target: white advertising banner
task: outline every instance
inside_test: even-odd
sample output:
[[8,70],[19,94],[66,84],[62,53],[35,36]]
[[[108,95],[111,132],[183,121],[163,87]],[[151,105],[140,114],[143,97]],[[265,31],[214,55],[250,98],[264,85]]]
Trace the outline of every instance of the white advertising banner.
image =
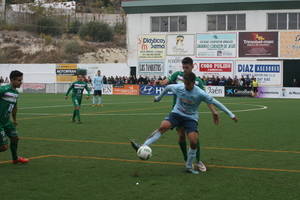
[[155,61],[151,62],[139,62],[138,69],[139,72],[163,72],[164,70],[164,63],[159,61],[155,62]]
[[226,78],[230,77],[233,78],[234,69],[234,61],[230,60],[206,60],[194,58],[194,70],[193,72],[198,76],[204,77],[202,76],[211,77],[213,76],[218,77],[216,76],[221,77],[225,76]]
[[181,62],[184,57],[185,56],[167,56],[166,59],[166,64],[165,62],[166,69],[166,73],[167,71],[166,75],[169,76],[173,73],[177,71],[182,71],[182,66]]
[[141,35],[138,40],[138,57],[141,59],[163,59],[165,58],[166,46],[166,36],[164,35]]
[[291,98],[300,99],[300,88],[296,87],[259,87],[258,90],[258,97],[263,98]]
[[249,78],[254,77],[258,80],[259,86],[282,86],[282,62],[280,61],[236,61],[235,70],[234,76],[235,75],[239,78],[248,76],[251,77]]
[[[105,95],[112,95],[113,93],[113,85],[109,84],[104,84],[102,90],[102,94]],[[90,84],[89,88],[90,86],[91,92],[90,90],[91,96],[94,92],[94,90]],[[85,89],[83,93],[86,94],[87,94],[87,93]]]
[[213,33],[199,33],[201,34],[197,34],[197,44],[196,48],[197,50],[196,57],[207,58],[232,58],[236,57],[237,53],[237,37],[236,33],[221,33],[217,34]]
[[217,97],[224,97],[225,95],[225,90],[224,86],[205,86],[205,90],[210,96]]
[[193,35],[176,34],[172,34],[167,36],[167,55],[173,55],[184,56],[182,55],[189,56],[187,55],[192,56],[194,55],[195,45],[195,36]]

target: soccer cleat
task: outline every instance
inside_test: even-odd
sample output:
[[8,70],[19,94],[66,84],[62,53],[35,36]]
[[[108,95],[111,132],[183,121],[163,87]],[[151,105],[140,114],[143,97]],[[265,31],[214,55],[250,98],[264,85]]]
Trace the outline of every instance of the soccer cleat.
[[131,146],[133,147],[136,152],[141,146],[141,145],[136,143],[135,141],[130,139]]
[[11,161],[14,163],[12,164],[18,164],[19,163],[24,164],[29,162],[29,159],[24,158],[22,157],[18,157],[18,159],[16,160]]
[[202,161],[198,161],[200,162],[195,165],[195,169],[199,170],[197,171],[206,172],[207,170],[207,169],[203,162]]
[[199,171],[197,171],[191,168],[186,168],[186,172],[188,173],[195,174],[195,175],[199,174]]
[[71,122],[74,123],[75,123],[75,119],[71,119]]
[[77,124],[82,124],[82,122],[80,121],[78,121]]

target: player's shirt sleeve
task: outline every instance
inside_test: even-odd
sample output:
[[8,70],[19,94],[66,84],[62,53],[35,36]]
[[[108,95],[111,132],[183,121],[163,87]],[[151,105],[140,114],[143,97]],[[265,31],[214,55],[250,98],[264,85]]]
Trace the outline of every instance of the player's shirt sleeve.
[[205,90],[203,81],[201,80],[203,79],[197,78],[196,81],[198,82],[197,85],[197,86],[203,90]]
[[178,76],[180,72],[178,71],[174,73],[167,79],[169,80],[167,81],[174,82],[176,81]]
[[73,88],[74,87],[74,83],[72,83],[68,90],[66,94],[66,96],[68,96],[70,92]]
[[160,95],[155,97],[156,100],[159,101],[163,98],[162,97],[166,95],[167,94],[169,93],[167,92],[174,92],[172,93],[176,94],[176,90],[177,84],[172,84],[170,85],[169,85],[166,87],[165,88]]
[[0,96],[3,96],[7,89],[6,87],[0,87]]
[[85,88],[88,94],[89,97],[90,95],[90,90],[87,83],[86,85],[85,83]]
[[214,105],[219,109],[226,113],[230,118],[234,118],[235,116],[229,109],[220,102],[206,93],[206,92],[203,91],[201,94],[202,97],[204,101],[208,104],[212,104]]

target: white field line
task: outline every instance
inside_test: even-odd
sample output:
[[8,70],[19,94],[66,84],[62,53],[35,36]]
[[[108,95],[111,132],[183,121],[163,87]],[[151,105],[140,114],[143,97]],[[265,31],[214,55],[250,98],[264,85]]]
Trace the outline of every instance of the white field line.
[[[72,104],[66,105],[66,104],[64,105],[59,105],[43,106],[25,107],[20,107],[17,109],[22,110],[38,109],[47,108],[51,108],[68,107],[73,107],[73,105]],[[132,104],[145,104],[154,103],[151,101],[136,101],[134,102],[118,102],[112,103],[110,102],[106,103],[106,102],[103,104],[108,105],[115,105]],[[239,103],[233,102],[224,102],[222,101],[223,104],[242,104],[246,105],[247,103],[254,103],[252,102],[243,102]],[[259,103],[267,103],[280,102],[284,102],[282,101],[264,101]],[[170,103],[173,101],[162,101],[159,103]],[[92,104],[82,104],[82,106],[87,106]],[[287,102],[287,100],[283,101],[286,102]],[[249,105],[251,104],[247,104]]]
[[[140,116],[145,116],[150,115],[148,116],[160,115],[164,115],[169,114],[166,112],[164,113],[106,113],[100,114],[102,113],[88,114],[82,114],[80,115],[91,116]],[[264,110],[268,109],[268,107],[263,105],[247,104],[232,103],[228,103],[228,104],[232,104],[245,105],[254,106],[258,108],[243,109],[239,110],[233,110],[231,111],[235,113],[240,112],[248,112],[253,111]],[[59,115],[68,115],[69,113],[30,113],[19,113],[17,114],[24,115],[40,116]],[[210,112],[198,112],[202,114],[208,114],[212,112]]]

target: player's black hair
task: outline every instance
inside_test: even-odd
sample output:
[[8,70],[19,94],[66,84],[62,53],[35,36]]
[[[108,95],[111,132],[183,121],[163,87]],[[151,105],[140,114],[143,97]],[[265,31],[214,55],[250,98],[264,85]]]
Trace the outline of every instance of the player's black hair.
[[24,76],[23,75],[23,73],[17,70],[15,70],[11,72],[9,78],[11,79],[9,80],[14,80],[18,77]]
[[189,64],[193,65],[193,59],[189,57],[186,57],[182,59],[182,64]]
[[189,82],[195,82],[196,76],[193,72],[189,72],[191,73],[185,73],[183,77],[184,79],[185,80]]

